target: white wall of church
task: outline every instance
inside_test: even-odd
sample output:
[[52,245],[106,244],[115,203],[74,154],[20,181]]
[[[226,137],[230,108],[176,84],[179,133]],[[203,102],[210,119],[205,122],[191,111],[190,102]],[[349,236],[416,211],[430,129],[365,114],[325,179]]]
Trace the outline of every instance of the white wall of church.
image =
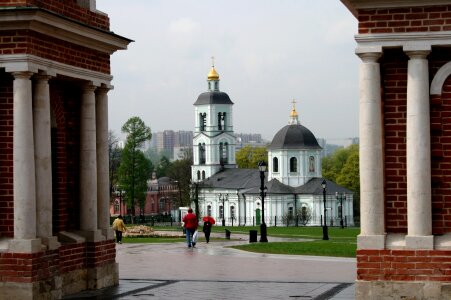
[[[285,149],[281,150],[270,150],[268,153],[268,181],[274,178],[287,185],[294,187],[303,185],[311,179],[317,177],[322,177],[321,171],[320,150],[288,150]],[[290,161],[292,158],[296,158],[295,172],[291,172],[290,167]],[[275,173],[274,158],[278,158],[278,172]],[[314,159],[311,161],[311,156]]]
[[[209,205],[211,208],[211,216],[214,217],[218,225],[221,225],[222,219],[221,211],[222,203],[222,198],[226,199],[224,202],[224,218],[226,226],[232,226],[231,211],[231,207],[234,207],[234,217],[233,226],[244,225],[250,226],[258,224],[256,210],[262,210],[261,196],[257,195],[243,195],[238,193],[233,189],[218,189],[208,191],[204,188],[199,196],[199,204],[202,217],[207,214]],[[283,217],[288,215],[290,206],[294,211],[304,206],[309,208],[311,212],[311,219],[307,226],[321,226],[324,212],[323,199],[323,195],[296,195],[296,204],[294,201],[294,195],[286,194],[288,195],[268,195],[265,198],[265,221],[268,226],[285,226]],[[334,195],[327,195],[326,198],[327,219],[326,220],[328,225],[339,226],[339,202]],[[343,218],[347,215],[347,226],[355,226],[352,218],[353,212],[353,202],[352,195],[348,195],[343,204]]]

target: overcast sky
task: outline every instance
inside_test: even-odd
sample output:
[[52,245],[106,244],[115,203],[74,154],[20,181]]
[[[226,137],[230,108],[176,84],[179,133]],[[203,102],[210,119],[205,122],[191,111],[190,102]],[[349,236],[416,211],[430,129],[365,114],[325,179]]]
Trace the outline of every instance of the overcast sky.
[[215,56],[215,67],[220,76],[220,89],[228,94],[233,102],[234,132],[239,133],[259,133],[270,141],[277,131],[287,124],[293,98],[297,101],[296,106],[301,123],[312,131],[317,138],[342,139],[358,136],[358,74],[359,58],[354,54],[355,46],[354,36],[357,32],[357,21],[339,0],[119,0],[97,0],[97,9],[109,14],[111,30],[120,35],[134,40],[127,50],[115,52],[111,60],[114,90],[109,93],[109,127],[119,136],[121,127],[131,116],[139,116],[153,132],[165,130],[194,130],[194,104],[199,94],[207,90],[207,75],[211,66],[211,57]]

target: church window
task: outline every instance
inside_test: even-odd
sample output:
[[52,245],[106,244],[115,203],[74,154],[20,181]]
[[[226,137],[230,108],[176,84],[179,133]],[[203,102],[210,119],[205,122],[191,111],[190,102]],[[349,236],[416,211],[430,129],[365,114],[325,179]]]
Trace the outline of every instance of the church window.
[[208,83],[208,89],[211,90],[212,90],[211,84],[213,83],[210,81]]
[[200,131],[205,131],[206,129],[206,113],[200,113],[199,116],[199,123]]
[[218,114],[218,130],[222,131],[225,130],[226,130],[226,121],[225,123],[226,118],[226,114],[225,112],[221,112],[219,113]]
[[273,159],[273,172],[279,172],[278,169],[278,159],[279,158],[275,157]]
[[315,172],[315,158],[312,156],[310,156],[309,159],[309,172]]
[[293,217],[293,211],[294,213],[293,207],[289,207],[288,210],[288,215],[289,219],[292,219]]
[[206,163],[205,152],[205,144],[202,144],[200,142],[198,146],[199,150],[199,164],[204,164]]
[[215,90],[219,90],[219,84],[216,80],[214,83],[215,87]]
[[206,179],[205,178],[205,171],[202,171],[202,180]]
[[230,217],[233,219],[235,219],[235,208],[236,207],[232,206],[230,208]]
[[164,198],[161,198],[159,204],[159,210],[160,212],[164,210]]
[[295,157],[291,157],[290,160],[290,172],[297,172],[297,159]]
[[221,142],[219,145],[219,150],[220,164],[223,165],[228,163],[228,144],[227,142],[223,143]]
[[207,208],[207,215],[210,216],[211,216],[211,205],[208,205]]
[[197,172],[197,179],[200,180],[201,178],[201,174],[199,170]]

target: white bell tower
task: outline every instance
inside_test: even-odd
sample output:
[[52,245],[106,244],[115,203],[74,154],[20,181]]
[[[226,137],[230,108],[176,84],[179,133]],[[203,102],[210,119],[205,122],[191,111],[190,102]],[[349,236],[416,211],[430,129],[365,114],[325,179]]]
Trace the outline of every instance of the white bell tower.
[[195,108],[195,127],[193,141],[193,155],[192,178],[193,182],[198,182],[208,178],[213,175],[226,168],[236,168],[235,157],[236,138],[233,133],[232,102],[227,94],[219,90],[219,75],[215,69],[213,61],[207,80],[208,91],[200,94],[197,100],[194,104]]

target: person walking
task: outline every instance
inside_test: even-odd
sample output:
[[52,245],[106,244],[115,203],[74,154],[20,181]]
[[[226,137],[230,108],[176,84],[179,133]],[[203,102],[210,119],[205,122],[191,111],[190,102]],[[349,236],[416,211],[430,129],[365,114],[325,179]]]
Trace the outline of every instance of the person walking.
[[116,236],[116,242],[120,244],[122,244],[122,233],[127,231],[121,215],[119,215],[114,221],[112,225],[113,230],[115,230]]
[[188,247],[189,248],[196,246],[194,245],[196,244],[192,242],[192,236],[197,229],[198,225],[198,222],[197,217],[193,212],[193,211],[190,207],[187,214],[183,217],[184,227],[186,231],[186,239]]
[[202,229],[204,233],[206,240],[207,243],[209,243],[210,236],[212,225],[212,223],[208,220],[206,221],[205,221],[203,225],[203,229]]

